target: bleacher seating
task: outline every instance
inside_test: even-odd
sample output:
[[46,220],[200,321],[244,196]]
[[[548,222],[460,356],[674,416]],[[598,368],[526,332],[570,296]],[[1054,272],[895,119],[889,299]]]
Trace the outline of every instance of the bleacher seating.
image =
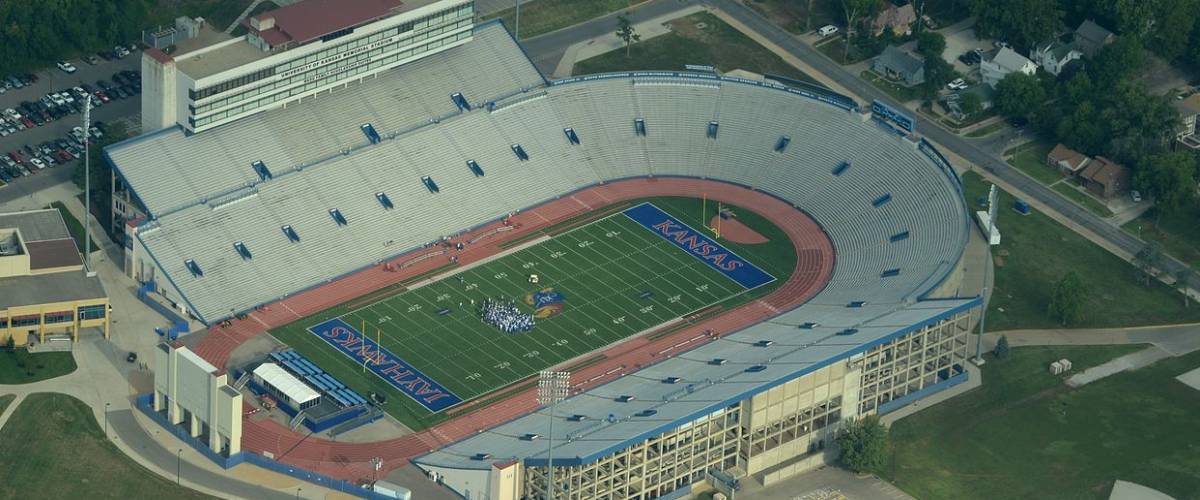
[[271,352],[268,357],[273,361],[282,364],[284,368],[306,382],[311,386],[332,399],[344,407],[367,404],[366,399],[361,396],[293,350]]

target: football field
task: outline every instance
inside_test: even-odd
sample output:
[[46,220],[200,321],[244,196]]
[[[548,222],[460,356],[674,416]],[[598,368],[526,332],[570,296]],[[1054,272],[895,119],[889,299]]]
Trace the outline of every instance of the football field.
[[[400,291],[369,305],[303,320],[276,332],[276,336],[349,385],[363,392],[381,392],[389,397],[389,413],[399,404],[407,408],[410,415],[418,416],[428,410],[353,358],[316,333],[315,326],[331,322],[350,327],[387,351],[464,402],[527,377],[546,368],[751,290],[679,245],[619,212],[418,288]],[[536,318],[536,326],[528,332],[507,333],[480,320],[479,309],[485,299],[511,301],[524,312],[534,314],[533,295],[541,293],[555,298],[548,317]],[[537,275],[537,283],[531,283],[530,275]]]

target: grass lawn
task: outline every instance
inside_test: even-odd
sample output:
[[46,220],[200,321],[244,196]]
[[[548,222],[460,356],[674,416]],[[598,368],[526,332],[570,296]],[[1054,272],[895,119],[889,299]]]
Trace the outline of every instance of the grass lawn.
[[1084,192],[1073,184],[1065,181],[1057,184],[1052,188],[1057,192],[1092,212],[1101,217],[1110,217],[1114,214],[1107,206],[1095,198]]
[[[813,83],[817,81],[788,64],[779,57],[734,28],[709,13],[702,12],[671,21],[672,32],[633,45],[630,57],[626,57],[625,50],[618,50],[577,62],[573,70],[575,75],[634,70],[683,70],[685,64],[709,64],[721,71],[740,69],[763,74],[773,74]],[[700,23],[705,23],[703,28],[696,27]]]
[[820,0],[812,2],[812,12],[808,10],[809,2],[793,0],[753,0],[744,3],[760,13],[774,24],[794,34],[800,34],[815,30],[823,26],[831,24],[844,24],[843,14],[840,13],[840,5],[834,0]]
[[[546,368],[606,346],[669,321],[718,307],[729,309],[770,292],[789,277],[795,267],[795,249],[782,230],[748,210],[732,207],[741,221],[770,240],[760,245],[740,245],[718,240],[730,250],[760,267],[777,280],[748,289],[620,213],[639,202],[630,202],[605,213],[613,214],[555,234],[551,239],[418,289],[402,291],[368,304],[337,307],[272,331],[273,335],[364,396],[372,392],[388,395],[387,411],[408,426],[419,429],[445,419],[444,413],[433,413],[371,373],[363,374],[361,365],[306,329],[335,316],[380,342],[389,351],[466,402],[520,382]],[[532,315],[529,295],[548,288],[564,295],[562,313],[539,320],[531,331],[508,334],[479,320],[477,309],[487,299],[512,300],[519,311]],[[701,229],[701,199],[659,197],[646,199],[690,226]],[[714,216],[717,206],[709,202],[706,215]],[[537,285],[527,282],[530,273],[540,276]]]
[[16,397],[13,395],[0,395],[0,414],[3,414],[7,408],[12,402]]
[[0,431],[0,470],[5,478],[0,484],[0,498],[76,499],[110,498],[114,499],[145,498],[199,499],[209,497],[189,489],[177,486],[142,467],[106,440],[90,408],[75,398],[61,394],[39,393],[26,396]]
[[1193,204],[1192,206],[1181,208],[1178,213],[1163,218],[1155,225],[1155,217],[1152,210],[1125,224],[1123,229],[1148,241],[1155,240],[1161,243],[1165,252],[1186,263],[1196,270],[1200,270],[1200,222],[1200,204]]
[[829,41],[821,41],[816,43],[815,48],[834,61],[842,65],[847,65],[854,64],[873,57],[877,54],[863,49],[856,45],[851,45],[848,56],[846,52],[846,38],[843,34],[839,34]]
[[[521,4],[520,39],[526,39],[583,22],[623,9],[637,5],[646,0],[538,0]],[[482,22],[500,17],[511,32],[515,26],[515,8],[510,8],[481,18]],[[613,31],[617,30],[614,23]]]
[[[1191,322],[1200,321],[1200,307],[1184,308],[1182,296],[1157,281],[1147,287],[1142,285],[1133,266],[1067,228],[1035,209],[1031,215],[1023,216],[1011,209],[1014,198],[1000,190],[997,224],[1002,236],[1002,244],[992,249],[997,258],[994,290],[989,307],[986,326],[992,331],[1022,328],[1054,328],[1059,326],[1046,312],[1053,285],[1069,271],[1077,272],[1087,290],[1083,305],[1084,319],[1071,327],[1113,327]],[[989,184],[973,171],[963,175],[966,199],[972,210],[978,206],[976,200],[986,195]]]
[[[62,216],[72,238],[75,240],[77,248],[82,255],[84,245],[85,231],[81,222],[74,216],[70,212],[61,201],[56,201],[46,208],[54,208],[58,210]],[[91,249],[95,251],[101,248],[92,238],[91,243]]]
[[1033,141],[1006,151],[1005,156],[1012,155],[1006,162],[1045,185],[1049,185],[1063,178],[1059,172],[1049,167],[1045,163],[1046,156],[1053,147],[1040,141]]
[[904,102],[920,99],[920,90],[916,87],[907,87],[891,81],[870,70],[864,70],[860,76],[899,101]]
[[964,135],[973,138],[983,137],[989,135],[1005,128],[1008,125],[1002,120],[973,130]]
[[68,374],[76,370],[76,365],[70,352],[54,352],[34,354],[30,354],[23,348],[17,348],[12,351],[5,349],[0,349],[0,385],[32,383]]
[[1065,357],[1072,361],[1075,372],[1141,348],[1137,346],[1014,347],[1010,360],[999,361],[991,357],[983,368],[984,384],[979,388],[896,422],[891,429],[892,443],[881,475],[914,497],[925,499],[1106,499],[1116,478],[1152,487],[1176,498],[1200,498],[1200,428],[1193,419],[1200,411],[1200,393],[1173,378],[1200,365],[1200,352],[1164,360],[1136,371],[1120,373],[1074,390],[1046,371],[1048,363]]

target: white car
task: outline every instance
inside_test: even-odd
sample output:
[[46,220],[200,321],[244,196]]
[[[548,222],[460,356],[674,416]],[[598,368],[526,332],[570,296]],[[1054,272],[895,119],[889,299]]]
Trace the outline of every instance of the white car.
[[62,95],[58,93],[53,93],[48,96],[52,102],[56,105],[61,106],[66,104],[66,101]]
[[8,108],[3,111],[4,116],[11,119],[15,120],[19,120],[23,116],[13,108]]
[[77,71],[77,68],[70,63],[66,61],[61,61],[57,63],[57,67],[61,70],[69,74]]
[[130,54],[129,50],[123,46],[119,45],[114,47],[114,51],[118,57],[118,58],[122,58]]
[[1141,202],[1142,198],[1140,192],[1136,190],[1131,190],[1130,193],[1131,199],[1135,202]]
[[820,36],[825,37],[835,34],[839,31],[838,27],[831,25],[827,25],[820,28],[817,32]]
[[38,170],[46,168],[46,164],[40,158],[34,157],[29,159],[29,163],[36,167]]
[[963,90],[969,87],[963,78],[957,78],[947,84],[947,87],[952,90]]

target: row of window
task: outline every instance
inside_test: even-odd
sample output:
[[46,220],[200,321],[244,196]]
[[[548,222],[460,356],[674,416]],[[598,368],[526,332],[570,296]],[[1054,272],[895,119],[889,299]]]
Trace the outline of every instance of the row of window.
[[44,314],[44,319],[39,319],[39,315],[29,315],[10,318],[0,318],[0,329],[9,327],[10,321],[13,328],[34,326],[38,326],[40,323],[48,325],[73,322],[77,314],[80,321],[103,319],[106,315],[107,305],[101,304],[80,307],[75,311],[57,311]]

